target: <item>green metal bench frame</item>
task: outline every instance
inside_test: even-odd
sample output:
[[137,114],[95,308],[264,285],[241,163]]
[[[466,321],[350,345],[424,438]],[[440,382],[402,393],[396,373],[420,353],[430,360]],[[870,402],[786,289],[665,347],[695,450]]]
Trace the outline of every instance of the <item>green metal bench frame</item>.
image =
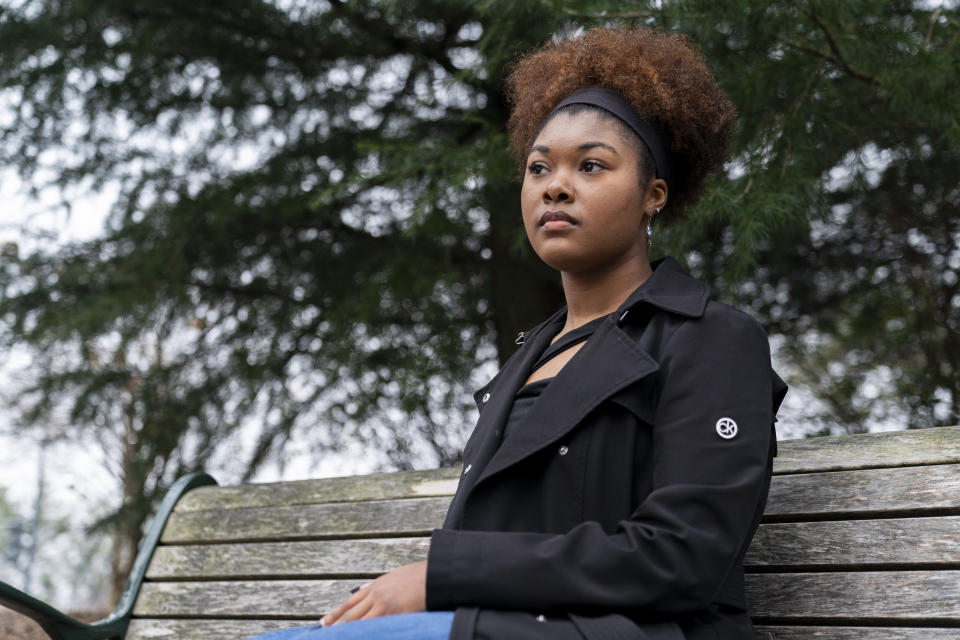
[[165,526],[179,499],[187,492],[197,487],[217,484],[216,479],[205,473],[195,473],[183,477],[176,481],[162,501],[147,534],[142,543],[117,606],[107,617],[92,623],[83,623],[61,612],[47,604],[5,583],[0,581],[0,604],[35,620],[53,640],[123,640],[130,622],[134,605],[146,572]]

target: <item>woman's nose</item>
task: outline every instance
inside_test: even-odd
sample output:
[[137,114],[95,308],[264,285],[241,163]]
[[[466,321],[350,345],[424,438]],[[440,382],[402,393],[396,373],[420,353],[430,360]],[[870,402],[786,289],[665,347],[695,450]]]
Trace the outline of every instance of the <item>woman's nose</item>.
[[553,182],[548,185],[544,192],[544,200],[548,202],[567,202],[573,199],[573,191],[567,186],[560,182]]

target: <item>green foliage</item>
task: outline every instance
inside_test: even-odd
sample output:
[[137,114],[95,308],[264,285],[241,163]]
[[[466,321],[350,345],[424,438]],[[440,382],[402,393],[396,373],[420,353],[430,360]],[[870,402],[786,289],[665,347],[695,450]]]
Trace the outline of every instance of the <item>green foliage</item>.
[[741,114],[732,170],[737,177],[703,201],[709,214],[698,216],[675,246],[696,248],[690,256],[734,301],[764,319],[770,332],[785,337],[781,356],[795,368],[794,383],[810,388],[825,405],[823,413],[807,416],[811,429],[817,422],[856,432],[877,424],[923,427],[960,421],[960,355],[957,326],[960,315],[960,194],[952,178],[960,161],[960,89],[953,80],[960,70],[957,7],[933,7],[920,3],[859,1],[855,2],[739,3],[687,5],[675,15],[678,27],[699,41]]
[[697,40],[741,114],[727,179],[716,179],[688,224],[656,232],[654,250],[676,254],[729,299],[752,310],[785,345],[781,355],[827,406],[826,422],[851,431],[886,417],[906,426],[927,426],[960,419],[957,276],[960,266],[955,176],[958,163],[958,17],[955,7],[906,2],[568,2],[560,0],[463,3],[450,0],[264,1],[33,0],[0,10],[0,105],[0,155],[30,183],[94,189],[116,184],[120,191],[103,238],[22,256],[6,249],[0,261],[0,319],[4,343],[33,348],[32,376],[19,398],[24,424],[39,426],[64,411],[68,435],[96,434],[110,450],[124,488],[124,506],[105,523],[135,543],[151,502],[175,476],[200,467],[244,424],[259,428],[256,444],[234,468],[246,478],[291,438],[308,438],[318,453],[361,440],[378,453],[382,464],[405,466],[454,463],[471,419],[470,372],[511,354],[515,332],[532,326],[561,303],[559,283],[524,247],[514,169],[507,153],[502,79],[510,59],[553,36],[595,24],[638,23],[688,33]]

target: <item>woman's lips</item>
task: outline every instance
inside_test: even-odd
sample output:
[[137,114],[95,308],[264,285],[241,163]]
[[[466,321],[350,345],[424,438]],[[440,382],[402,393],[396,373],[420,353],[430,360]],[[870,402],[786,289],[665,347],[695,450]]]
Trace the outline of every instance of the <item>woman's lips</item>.
[[543,214],[539,221],[539,226],[549,231],[560,230],[570,228],[576,225],[576,221],[566,213],[558,211],[548,211]]

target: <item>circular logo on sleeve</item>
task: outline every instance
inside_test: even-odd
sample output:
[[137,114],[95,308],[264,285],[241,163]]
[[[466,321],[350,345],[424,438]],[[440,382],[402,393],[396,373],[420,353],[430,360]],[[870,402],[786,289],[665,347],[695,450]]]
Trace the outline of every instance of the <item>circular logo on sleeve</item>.
[[718,434],[721,437],[725,439],[732,439],[737,435],[738,431],[737,423],[732,419],[728,417],[721,417],[716,424],[716,430]]

